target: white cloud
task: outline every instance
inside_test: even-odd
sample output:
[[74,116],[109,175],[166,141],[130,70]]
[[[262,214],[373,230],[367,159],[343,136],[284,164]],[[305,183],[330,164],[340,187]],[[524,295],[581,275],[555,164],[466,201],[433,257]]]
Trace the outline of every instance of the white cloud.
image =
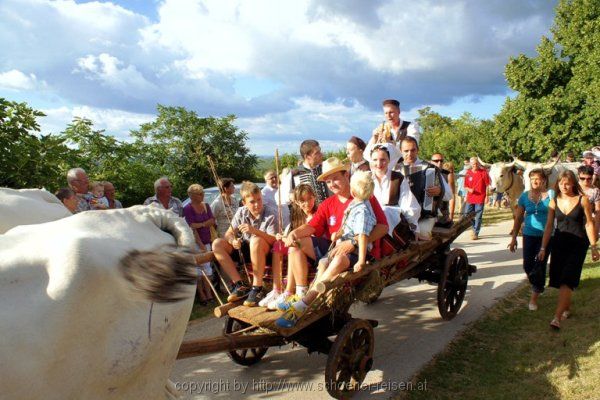
[[132,113],[113,109],[103,109],[84,106],[74,106],[70,107],[65,106],[57,108],[41,109],[47,116],[40,119],[41,132],[45,134],[62,132],[75,117],[88,118],[94,123],[94,129],[99,130],[105,130],[107,134],[110,134],[122,140],[128,140],[130,131],[134,129],[138,129],[140,124],[146,123],[155,119],[155,115],[147,114]]
[[[523,2],[519,0],[458,0],[453,2],[388,0],[302,0],[283,2],[279,0],[163,0],[153,3],[158,11],[152,20],[111,2],[92,1],[83,3],[70,0],[1,0],[0,5],[0,89],[24,91],[34,99],[51,105],[57,119],[62,111],[66,115],[56,127],[61,131],[72,116],[73,104],[88,107],[88,112],[107,126],[110,118],[131,118],[131,126],[136,128],[139,115],[151,116],[157,103],[190,108],[202,116],[237,114],[241,125],[251,134],[252,146],[272,146],[275,139],[296,149],[300,140],[310,137],[332,144],[353,134],[365,137],[380,119],[379,105],[382,98],[397,97],[407,110],[434,104],[447,105],[460,98],[505,95],[507,87],[502,73],[509,56],[521,53],[532,53],[541,35],[549,31],[555,2]],[[261,82],[269,82],[269,89],[259,88]],[[235,86],[242,76],[248,84]],[[114,129],[124,132],[126,121]],[[60,112],[63,103],[69,106]]]
[[45,82],[38,82],[36,75],[32,73],[28,75],[16,69],[12,69],[12,70],[0,73],[0,88],[4,89],[15,90],[30,90],[35,88],[40,85],[45,87]]
[[88,79],[101,81],[103,84],[127,94],[139,92],[143,93],[147,91],[156,89],[155,85],[146,80],[142,74],[133,65],[123,66],[124,63],[117,58],[106,53],[103,53],[97,56],[90,55],[77,59],[77,68],[72,72],[77,73],[81,73]]

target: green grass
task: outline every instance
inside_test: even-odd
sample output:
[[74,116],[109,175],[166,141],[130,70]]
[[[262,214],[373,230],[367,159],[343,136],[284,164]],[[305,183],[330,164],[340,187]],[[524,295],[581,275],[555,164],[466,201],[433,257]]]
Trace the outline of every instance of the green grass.
[[483,215],[482,224],[485,226],[490,225],[504,221],[508,220],[512,220],[512,213],[510,209],[502,208],[494,208],[487,205],[485,206]]
[[550,288],[539,298],[539,311],[531,312],[526,307],[530,293],[528,285],[524,285],[490,309],[485,316],[472,324],[439,355],[414,377],[413,382],[427,381],[427,391],[422,392],[414,391],[401,393],[396,399],[483,399],[600,399],[600,262],[588,262],[584,268],[581,284],[573,296],[573,316],[562,323],[561,332],[553,332],[549,326],[556,305],[558,290]]
[[194,303],[192,311],[190,317],[190,321],[206,317],[212,317],[214,308],[219,304],[214,301],[210,302],[205,306],[201,305],[197,300]]

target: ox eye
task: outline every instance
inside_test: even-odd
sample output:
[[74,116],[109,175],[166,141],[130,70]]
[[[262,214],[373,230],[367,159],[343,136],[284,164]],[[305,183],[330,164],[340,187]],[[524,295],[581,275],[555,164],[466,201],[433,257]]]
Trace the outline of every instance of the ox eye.
[[503,174],[501,174],[500,177],[503,177]]

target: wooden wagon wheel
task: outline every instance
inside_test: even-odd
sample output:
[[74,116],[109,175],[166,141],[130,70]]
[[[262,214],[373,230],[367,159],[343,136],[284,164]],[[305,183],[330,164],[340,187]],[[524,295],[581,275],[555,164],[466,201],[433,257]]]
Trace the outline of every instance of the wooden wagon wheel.
[[[259,347],[255,348],[234,350],[228,352],[229,357],[236,363],[245,366],[250,366],[260,361],[267,351],[269,347]],[[225,321],[224,330],[223,329],[225,335],[237,332],[251,325],[231,317],[227,316]]]
[[446,255],[443,269],[441,273],[437,291],[437,299],[438,307],[441,317],[445,320],[450,320],[456,316],[462,304],[466,292],[469,273],[468,259],[466,253],[461,249],[454,249]]
[[355,391],[359,389],[367,373],[372,367],[373,360],[374,338],[373,329],[369,322],[359,319],[353,319],[346,323],[337,336],[332,346],[328,356],[325,373],[325,379],[327,391],[333,397],[338,399],[347,398],[353,395]]

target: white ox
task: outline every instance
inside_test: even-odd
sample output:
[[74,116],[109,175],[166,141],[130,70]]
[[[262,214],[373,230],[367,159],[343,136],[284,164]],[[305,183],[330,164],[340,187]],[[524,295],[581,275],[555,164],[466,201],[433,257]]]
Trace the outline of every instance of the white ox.
[[557,161],[545,163],[538,163],[520,160],[515,158],[514,162],[516,167],[524,170],[523,175],[525,189],[526,191],[530,190],[531,185],[530,184],[529,174],[532,170],[542,168],[548,179],[548,188],[553,189],[559,174],[563,171],[570,170],[577,174],[577,168],[582,164],[576,162],[570,163]]
[[52,194],[45,190],[35,189],[22,189],[18,190],[6,188],[0,188],[0,235],[16,225],[25,225],[51,221],[72,215],[70,211],[63,205],[61,201]]
[[513,214],[519,198],[524,189],[523,177],[516,173],[515,162],[505,163],[507,162],[498,162],[491,164],[486,163],[479,159],[480,164],[489,169],[489,173],[491,182],[490,189],[499,193],[507,193],[510,199]]
[[[15,227],[0,236],[0,357],[3,367],[0,376],[0,397],[10,399],[162,399],[174,396],[168,378],[182,340],[193,302],[193,270],[189,254],[173,249],[151,250],[167,245],[191,246],[194,242],[193,236],[184,220],[167,211],[138,206],[127,209],[83,213],[45,223]],[[7,217],[6,209],[2,209],[0,219]]]

